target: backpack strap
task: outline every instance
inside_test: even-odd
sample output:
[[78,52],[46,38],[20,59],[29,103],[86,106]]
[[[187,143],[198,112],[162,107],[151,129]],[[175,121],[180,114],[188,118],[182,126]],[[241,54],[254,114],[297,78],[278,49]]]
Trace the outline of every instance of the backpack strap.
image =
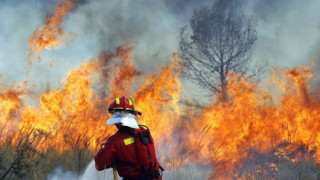
[[[150,147],[149,149],[148,143],[153,144],[153,140],[152,142],[150,131],[148,127],[144,125],[139,125],[139,127],[142,131],[137,134],[135,134],[131,131],[130,130],[125,128],[117,130],[120,132],[126,133],[135,138],[139,138],[142,143],[142,144],[146,146],[148,155],[148,159],[149,159],[153,158],[151,152]],[[147,173],[148,174],[149,174],[153,172],[152,164],[150,163],[149,162],[149,167],[145,167],[144,163],[143,165],[142,163],[140,169],[141,167],[142,172],[141,172],[143,176],[141,177],[145,177]],[[157,172],[157,175],[151,175],[157,177],[162,176],[162,171],[164,171],[164,169],[159,163],[159,170],[154,171]],[[138,164],[133,163],[125,162],[117,159],[116,162],[131,166],[135,166]],[[154,165],[154,169],[157,165],[157,162],[160,163],[156,160],[155,164]],[[158,174],[159,172],[159,176]]]
[[142,130],[143,136],[148,138],[148,142],[152,144],[153,144],[153,143],[150,137],[152,137],[150,135],[150,131],[148,127],[144,125],[139,125],[140,129]]
[[132,136],[133,137],[135,137],[135,134],[132,132],[126,129],[119,129],[118,132],[121,132],[126,133]]

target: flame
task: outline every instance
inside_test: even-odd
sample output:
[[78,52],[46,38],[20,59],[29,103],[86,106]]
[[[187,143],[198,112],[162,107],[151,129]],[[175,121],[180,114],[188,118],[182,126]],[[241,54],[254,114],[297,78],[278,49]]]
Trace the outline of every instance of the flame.
[[[106,54],[102,52],[98,58],[93,58],[83,63],[76,69],[70,70],[68,77],[63,80],[63,86],[56,90],[51,90],[43,94],[40,99],[38,107],[25,106],[22,108],[21,119],[22,128],[33,127],[41,131],[50,132],[48,138],[49,140],[41,146],[42,151],[54,146],[60,153],[71,148],[69,143],[81,136],[87,144],[78,144],[82,146],[88,145],[90,149],[94,150],[110,135],[115,132],[115,128],[111,126],[108,127],[103,124],[110,116],[107,111],[107,107],[117,96],[130,94],[133,81],[141,74],[132,62],[133,55],[131,55],[132,47],[125,44],[117,49],[116,54]],[[161,74],[152,75],[144,79],[144,85],[140,85],[139,90],[133,94],[136,100],[136,106],[145,113],[141,118],[141,123],[149,123],[151,129],[156,129],[158,121],[165,121],[168,116],[156,117],[151,117],[154,113],[158,112],[162,109],[166,109],[165,103],[170,106],[171,101],[175,101],[174,111],[167,113],[174,117],[174,112],[178,108],[176,104],[179,98],[179,88],[178,72],[173,72],[177,65],[177,57],[174,58],[175,66],[169,65],[161,70]],[[161,131],[155,131],[156,139],[161,136]],[[171,87],[168,82],[178,83],[176,87]],[[161,92],[166,97],[159,97]],[[152,97],[154,100],[147,100]],[[165,123],[162,128],[166,127]],[[107,93],[109,97],[105,97]]]
[[[78,69],[72,69],[69,73],[68,77],[64,80],[64,84],[59,90],[52,90],[46,93],[41,96],[39,106],[38,108],[28,107],[25,108],[22,114],[23,121],[26,127],[31,126],[51,133],[49,144],[45,144],[43,148],[46,149],[51,145],[61,152],[68,148],[70,141],[74,140],[86,133],[87,138],[91,136],[100,137],[107,134],[106,130],[102,123],[107,117],[104,113],[100,112],[99,105],[103,103],[91,89],[92,83],[91,83],[93,76],[99,75],[96,71],[100,63],[98,59],[94,59],[91,61],[87,61],[80,65]],[[96,141],[98,139],[87,139],[85,140],[90,142],[90,148],[93,148],[97,146]],[[84,144],[80,144],[80,146],[84,146]]]
[[134,56],[130,53],[133,49],[133,47],[127,44],[125,44],[122,46],[117,48],[117,54],[113,57],[118,57],[121,61],[114,65],[113,69],[117,70],[112,72],[111,76],[109,76],[113,78],[109,88],[110,94],[110,98],[114,99],[123,95],[127,96],[128,97],[129,96],[133,81],[135,80],[135,78],[141,74],[137,69],[137,68],[131,61],[133,57]]
[[59,0],[55,9],[55,12],[53,16],[47,19],[44,25],[42,25],[38,26],[36,30],[35,30],[30,38],[29,43],[30,50],[29,55],[29,65],[31,65],[33,61],[32,57],[34,53],[37,53],[37,57],[40,62],[41,52],[44,49],[51,49],[51,47],[57,48],[60,46],[59,37],[66,36],[68,36],[68,34],[64,32],[62,22],[66,14],[68,14],[73,7],[74,7],[74,2],[73,4],[71,0]]
[[22,95],[26,94],[25,87],[18,87],[17,88],[15,84],[11,85],[6,84],[8,83],[2,82],[0,79],[0,133],[0,142],[7,136],[11,135],[19,126],[20,124],[19,114],[20,115],[23,104]]
[[[133,62],[132,46],[125,44],[118,48],[114,54],[101,53],[98,57],[87,60],[78,67],[71,70],[58,89],[49,91],[42,94],[37,107],[27,105],[22,97],[26,92],[24,88],[19,89],[1,82],[0,97],[0,144],[10,135],[21,130],[27,130],[34,127],[38,132],[45,133],[47,140],[37,146],[38,150],[45,151],[52,148],[61,153],[76,148],[85,148],[95,152],[103,141],[117,130],[112,126],[104,126],[105,122],[110,116],[107,111],[107,107],[116,97],[133,95],[135,99],[135,106],[143,113],[141,117],[137,117],[139,124],[145,124],[150,128],[156,143],[160,161],[172,172],[178,166],[182,167],[190,163],[213,167],[207,179],[240,179],[245,178],[239,169],[257,154],[272,154],[277,157],[295,161],[301,159],[311,159],[320,160],[320,153],[318,149],[320,140],[320,98],[319,93],[314,91],[308,82],[313,76],[311,69],[312,65],[290,69],[273,69],[271,83],[261,88],[255,83],[232,72],[228,77],[227,100],[223,100],[219,97],[209,103],[208,107],[197,109],[193,105],[183,106],[180,102],[183,90],[180,80],[180,69],[178,56],[174,55],[171,63],[150,75],[144,75]],[[37,28],[30,39],[30,57],[36,52],[39,61],[42,49],[57,48],[60,44],[58,40],[60,36],[68,36],[64,33],[62,22],[65,16],[75,5],[69,0],[59,0],[54,16],[48,19],[44,25]],[[277,171],[277,164],[270,162],[268,167]],[[256,167],[256,172],[266,173],[265,169]]]
[[[197,154],[196,162],[204,162],[214,164],[215,168],[215,173],[213,177],[217,179],[229,179],[240,178],[237,172],[237,167],[244,163],[250,157],[250,153],[254,150],[263,153],[268,153],[283,142],[308,144],[308,148],[315,150],[315,159],[319,162],[319,135],[320,125],[319,121],[320,115],[320,102],[319,95],[311,93],[311,88],[308,82],[313,74],[310,66],[297,68],[274,70],[272,79],[279,89],[281,94],[279,98],[274,98],[270,90],[264,89],[259,89],[257,85],[235,74],[230,74],[228,83],[229,85],[227,92],[229,100],[226,102],[219,102],[219,99],[204,110],[202,116],[195,120],[194,129],[190,129],[189,141],[190,143],[189,147],[203,146],[203,148],[195,151]],[[194,138],[198,135],[202,136],[200,141]]]
[[156,144],[158,157],[161,163],[165,164],[165,167],[169,167],[171,160],[176,159],[178,152],[178,143],[179,139],[177,131],[180,124],[180,119],[181,109],[179,105],[180,94],[182,90],[182,86],[179,79],[181,70],[178,64],[178,55],[173,55],[172,63],[164,67],[156,73],[144,78],[143,84],[139,86],[137,91],[134,95],[136,102],[136,107],[142,112],[142,116],[139,119],[138,123],[147,125],[151,131]]
[[[124,43],[113,55],[102,52],[98,57],[87,60],[78,67],[71,70],[58,89],[45,92],[40,98],[38,107],[28,105],[21,97],[25,91],[15,89],[7,85],[3,85],[0,93],[1,103],[0,109],[1,115],[0,123],[2,128],[1,139],[5,138],[9,133],[23,129],[35,128],[39,132],[45,133],[47,140],[38,145],[39,150],[44,151],[53,148],[62,153],[76,147],[96,151],[107,138],[117,130],[112,126],[105,126],[105,122],[110,116],[107,111],[107,107],[115,97],[123,95],[133,95],[135,99],[135,106],[143,113],[141,117],[137,117],[139,124],[146,124],[150,128],[156,143],[159,158],[169,172],[173,172],[175,168],[193,163],[213,168],[208,179],[239,179],[244,178],[238,169],[255,156],[253,152],[264,154],[270,154],[293,161],[298,160],[302,158],[320,160],[319,144],[320,116],[320,97],[312,88],[309,83],[313,75],[311,66],[299,67],[292,69],[273,69],[271,82],[264,87],[259,87],[255,83],[232,72],[228,77],[227,100],[215,99],[205,109],[196,109],[193,105],[183,106],[180,102],[183,90],[180,80],[180,69],[178,56],[174,55],[171,63],[150,75],[143,75],[133,63],[132,46]],[[276,171],[277,164],[270,162],[269,168]],[[265,173],[266,169],[257,167],[256,172]],[[274,87],[277,91],[270,91]]]
[[141,124],[147,124],[153,130],[155,138],[159,140],[165,131],[170,132],[177,122],[174,122],[180,117],[176,117],[180,114],[180,109],[178,105],[178,102],[180,98],[180,92],[182,88],[179,78],[180,74],[180,69],[178,65],[178,56],[174,55],[172,62],[173,63],[162,68],[159,72],[145,78],[143,84],[138,87],[138,91],[134,95],[136,102],[136,106],[143,112],[143,116],[141,118]]

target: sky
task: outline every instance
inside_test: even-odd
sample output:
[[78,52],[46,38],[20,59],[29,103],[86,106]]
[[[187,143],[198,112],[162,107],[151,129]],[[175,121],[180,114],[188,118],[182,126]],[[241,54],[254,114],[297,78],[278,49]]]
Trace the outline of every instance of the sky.
[[[130,42],[134,47],[134,61],[140,71],[146,74],[150,74],[158,68],[170,63],[172,54],[178,51],[178,41],[179,31],[181,27],[188,25],[194,9],[203,6],[212,6],[214,0],[163,0],[159,1],[137,0],[78,0],[79,4],[65,18],[63,22],[65,33],[75,34],[75,38],[66,38],[64,43],[58,49],[44,50],[41,55],[41,61],[35,61],[32,66],[28,66],[29,41],[30,37],[37,27],[45,22],[46,15],[53,13],[57,0],[44,1],[38,0],[0,0],[0,67],[1,81],[10,83],[27,81],[29,87],[36,94],[41,94],[49,87],[54,89],[59,87],[71,68],[75,68],[84,61],[97,56],[101,51],[114,52],[116,48],[124,42]],[[309,64],[313,58],[319,70],[320,48],[320,10],[320,0],[249,0],[243,2],[244,11],[247,15],[257,19],[257,38],[252,55],[254,62],[266,63],[266,75],[274,67],[291,67]],[[186,89],[195,89],[191,94],[195,96],[199,92],[189,83],[185,83]]]

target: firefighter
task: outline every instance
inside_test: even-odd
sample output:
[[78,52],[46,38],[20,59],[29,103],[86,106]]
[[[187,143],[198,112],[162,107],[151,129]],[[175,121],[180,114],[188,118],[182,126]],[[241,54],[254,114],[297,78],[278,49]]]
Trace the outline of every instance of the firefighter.
[[95,156],[96,169],[99,171],[112,167],[116,168],[120,176],[125,180],[161,180],[163,168],[162,168],[157,160],[153,140],[149,130],[146,126],[138,125],[134,116],[141,115],[141,112],[137,111],[132,97],[128,98],[121,96],[113,101],[108,109],[109,113],[112,114],[111,118],[107,120],[106,124],[108,125],[115,124],[118,129],[118,131],[108,139],[104,145]]

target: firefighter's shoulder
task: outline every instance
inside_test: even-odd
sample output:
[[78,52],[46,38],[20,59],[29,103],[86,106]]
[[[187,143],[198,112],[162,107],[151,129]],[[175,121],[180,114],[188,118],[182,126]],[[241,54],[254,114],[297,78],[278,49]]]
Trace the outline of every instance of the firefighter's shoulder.
[[112,143],[112,144],[116,143],[120,141],[124,141],[122,140],[126,138],[129,136],[131,135],[129,135],[121,132],[117,132],[117,133],[109,137],[107,141],[108,143]]
[[117,140],[118,138],[115,133],[114,135],[112,135],[109,137],[108,138],[106,142],[106,143],[110,144],[114,144]]

